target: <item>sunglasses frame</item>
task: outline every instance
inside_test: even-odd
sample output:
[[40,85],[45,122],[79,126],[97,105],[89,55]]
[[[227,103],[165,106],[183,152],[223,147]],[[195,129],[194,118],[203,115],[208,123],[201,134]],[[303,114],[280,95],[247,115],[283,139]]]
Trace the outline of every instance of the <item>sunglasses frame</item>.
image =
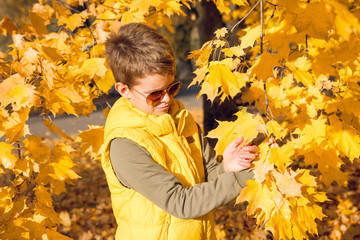
[[[168,86],[164,89],[151,92],[149,94],[145,94],[140,92],[134,88],[131,88],[141,95],[146,98],[146,103],[149,105],[155,106],[158,105],[161,100],[162,100],[166,93],[168,93],[170,97],[172,97],[176,96],[179,92],[183,84],[182,82],[178,81],[176,81]],[[169,92],[172,87],[177,86],[175,85],[179,85],[178,89],[172,94],[170,96],[170,92]],[[157,92],[159,92],[159,97],[155,97],[157,98],[154,100],[148,97]]]

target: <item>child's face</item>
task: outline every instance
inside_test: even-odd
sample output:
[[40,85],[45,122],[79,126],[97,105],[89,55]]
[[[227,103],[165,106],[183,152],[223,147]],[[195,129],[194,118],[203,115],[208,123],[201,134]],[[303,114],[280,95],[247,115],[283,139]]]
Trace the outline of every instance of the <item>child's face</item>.
[[172,99],[167,92],[157,105],[153,106],[148,104],[146,100],[146,96],[155,91],[160,90],[166,89],[168,86],[174,82],[174,76],[168,76],[157,74],[152,75],[148,75],[144,77],[137,80],[137,84],[133,86],[133,87],[129,89],[129,99],[134,106],[140,110],[148,114],[157,115],[161,115],[168,112],[169,107]]

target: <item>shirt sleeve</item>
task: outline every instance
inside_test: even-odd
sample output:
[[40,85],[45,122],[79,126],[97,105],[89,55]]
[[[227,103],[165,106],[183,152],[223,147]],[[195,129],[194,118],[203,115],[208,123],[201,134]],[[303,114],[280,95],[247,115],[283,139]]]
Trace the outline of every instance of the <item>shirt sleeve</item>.
[[205,175],[206,181],[211,181],[215,179],[220,175],[224,173],[226,173],[225,169],[222,163],[219,163],[216,158],[216,154],[215,150],[211,147],[206,138],[204,137],[202,132],[199,126],[198,127],[199,133],[202,149],[202,153],[205,172]]
[[220,206],[225,204],[234,199],[242,188],[246,186],[246,180],[251,179],[254,175],[246,169],[236,174],[232,173],[224,173],[219,175],[212,181],[197,184],[190,187],[183,187],[180,182],[176,177],[154,161],[148,151],[131,140],[123,138],[116,138],[111,142],[110,149],[110,158],[115,173],[120,182],[126,187],[133,189],[173,216],[184,219],[189,219],[201,216]]

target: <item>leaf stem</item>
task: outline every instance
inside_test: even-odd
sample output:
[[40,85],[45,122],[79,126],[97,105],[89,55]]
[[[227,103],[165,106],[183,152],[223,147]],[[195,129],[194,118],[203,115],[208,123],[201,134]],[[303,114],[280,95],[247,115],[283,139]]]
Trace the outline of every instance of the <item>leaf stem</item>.
[[309,61],[309,56],[308,41],[308,37],[309,37],[307,33],[305,36],[306,51],[307,58]]

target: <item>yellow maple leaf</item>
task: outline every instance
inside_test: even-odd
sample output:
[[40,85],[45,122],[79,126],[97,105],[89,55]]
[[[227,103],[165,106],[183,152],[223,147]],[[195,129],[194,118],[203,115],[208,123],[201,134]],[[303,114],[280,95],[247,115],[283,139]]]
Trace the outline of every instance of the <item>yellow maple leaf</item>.
[[41,185],[39,185],[34,188],[35,194],[37,196],[37,200],[41,203],[47,206],[52,207],[52,203],[53,201],[51,195],[48,191],[48,189]]
[[289,164],[293,163],[293,162],[290,157],[295,153],[291,146],[290,147],[286,147],[289,145],[285,145],[281,147],[274,147],[270,149],[269,158],[269,163],[272,163],[276,165],[281,171],[281,172],[285,174],[285,171]]
[[20,62],[24,65],[31,64],[35,64],[39,63],[39,54],[36,50],[31,47],[32,48],[29,48],[24,52],[23,57],[22,57]]
[[46,98],[46,108],[54,114],[55,116],[63,114],[65,112],[69,114],[74,114],[72,115],[78,116],[77,112],[75,110],[74,105],[67,96],[62,93],[61,90],[55,88],[51,91],[45,92],[43,94]]
[[314,176],[310,175],[310,171],[309,170],[301,169],[303,170],[299,170],[299,171],[296,178],[298,181],[308,186],[316,187],[317,185],[316,181]]
[[66,24],[69,29],[73,31],[78,27],[82,26],[83,25],[82,14],[80,13],[77,13],[73,14],[60,23],[61,24]]
[[92,78],[96,75],[103,78],[108,70],[105,66],[105,58],[92,58],[84,61],[81,67],[82,72]]
[[258,26],[250,27],[243,30],[247,32],[246,33],[242,38],[241,36],[241,42],[240,49],[242,50],[249,47],[253,47],[255,43],[255,42],[260,36],[261,30],[261,26],[257,25]]
[[216,145],[216,150],[219,155],[221,155],[229,143],[235,139],[241,136],[249,143],[257,136],[258,132],[256,126],[261,122],[259,118],[255,116],[253,119],[253,114],[247,113],[245,107],[235,114],[237,117],[236,121],[232,122],[224,121],[218,121],[219,125],[216,129],[213,130],[208,133],[207,137],[212,138],[218,138],[219,140]]
[[61,17],[67,18],[70,14],[71,16],[71,11],[63,7],[55,1],[52,1],[52,5],[54,10],[56,11],[57,15],[56,19],[57,18],[58,19]]
[[293,219],[296,221],[297,220],[299,221],[299,225],[302,225],[300,226],[311,234],[316,235],[318,234],[317,227],[315,220],[316,219],[322,220],[322,219],[327,216],[323,214],[322,209],[321,207],[314,204],[310,204],[306,206],[301,206],[297,207],[296,215],[294,214],[295,215]]
[[24,144],[25,155],[27,156],[31,156],[34,160],[35,162],[39,164],[43,161],[46,161],[50,159],[50,149],[46,144],[42,142],[40,137],[32,135],[22,140]]
[[75,141],[81,143],[81,151],[84,152],[90,152],[90,153],[94,158],[98,157],[101,152],[104,141],[104,130],[102,126],[89,125],[89,130],[84,131],[80,131],[80,133],[77,137]]
[[112,71],[109,69],[105,74],[103,78],[97,78],[97,76],[94,80],[96,84],[96,85],[103,93],[107,93],[112,87],[115,83],[115,80]]
[[6,120],[6,121],[2,123],[2,126],[5,131],[4,130],[7,142],[15,142],[19,140],[24,136],[28,135],[30,133],[29,130],[28,126],[26,122],[29,117],[30,108],[23,108],[18,111],[14,112],[13,111],[10,115]]
[[278,66],[278,61],[276,57],[270,53],[266,51],[255,61],[255,63],[252,67],[248,69],[248,73],[250,73],[250,78],[254,75],[256,75],[259,80],[261,80],[265,81],[269,78],[274,78],[274,73],[273,71],[274,67]]
[[163,11],[166,17],[170,17],[175,13],[183,16],[187,16],[186,15],[182,10],[182,4],[177,0],[170,0],[166,1],[162,1],[164,2],[157,7],[157,8],[159,11]]
[[[340,168],[343,163],[339,157],[334,149],[319,149],[318,147],[314,147],[311,151],[305,153],[304,155],[306,164],[315,165],[316,163],[321,174],[320,180],[327,186],[329,186],[335,181],[340,184],[345,184],[347,181],[347,175],[343,172],[342,172]],[[326,161],[323,160],[326,159]]]
[[32,27],[35,29],[36,33],[40,36],[42,36],[47,33],[47,29],[45,24],[45,20],[40,16],[36,13],[32,11],[29,11],[29,18],[31,22]]
[[349,40],[352,35],[352,33],[359,33],[360,31],[360,26],[358,18],[356,16],[353,11],[349,11],[351,10],[345,5],[335,1],[331,1],[329,2],[333,7],[333,9],[335,13],[335,19],[334,21],[337,34],[347,40]]
[[52,151],[53,160],[50,164],[53,168],[54,173],[49,173],[50,176],[54,179],[62,181],[65,181],[69,183],[73,182],[68,180],[78,179],[80,176],[72,169],[75,167],[75,163],[72,160],[71,155],[70,153],[75,150],[68,145],[62,144],[58,144]]
[[269,134],[273,133],[278,139],[281,139],[285,137],[287,133],[287,130],[285,128],[281,127],[281,125],[277,122],[273,120],[269,121],[266,124]]
[[310,124],[306,124],[303,130],[299,129],[299,128],[294,131],[294,133],[299,134],[302,136],[297,139],[293,142],[303,145],[310,144],[314,141],[319,145],[326,139],[326,119],[322,118],[318,118],[320,119],[312,119],[310,120]]
[[193,85],[195,85],[202,82],[204,79],[209,70],[208,71],[208,67],[205,65],[203,66],[195,69],[194,74],[197,76],[195,77],[194,77],[192,81],[189,85],[189,87]]
[[233,57],[234,55],[238,57],[240,57],[244,55],[245,53],[243,49],[239,44],[238,46],[234,46],[229,48],[225,48],[221,50],[229,57]]
[[199,92],[197,95],[197,99],[199,99],[201,95],[206,95],[207,99],[211,101],[212,101],[217,97],[218,93],[218,89],[213,87],[213,85],[206,81],[202,82],[200,91]]
[[360,154],[360,138],[358,134],[356,132],[349,129],[338,129],[333,127],[329,130],[331,138],[334,143],[334,144],[340,151],[342,153],[346,156],[352,161],[356,158],[359,158]]
[[61,54],[59,54],[57,48],[50,47],[46,46],[42,46],[42,51],[44,54],[43,56],[47,57],[47,59],[55,61],[55,62],[63,60],[63,58]]
[[19,34],[16,34],[12,35],[12,37],[14,44],[17,49],[22,50],[25,48],[25,44],[24,35]]
[[0,101],[2,106],[5,107],[11,103],[14,111],[18,111],[21,107],[24,107],[28,105],[28,100],[30,96],[29,97],[30,94],[28,90],[28,86],[26,85],[23,77],[18,74],[14,74],[9,77],[1,82],[0,85]]
[[266,143],[261,143],[258,147],[259,157],[254,162],[253,160],[253,165],[251,168],[254,174],[254,179],[258,181],[259,183],[263,183],[267,178],[269,173],[270,172],[274,170],[274,164],[270,164],[268,160],[269,160],[268,155],[269,149],[270,149],[268,144]]
[[193,58],[196,64],[196,65],[200,66],[200,65],[208,63],[208,60],[212,51],[212,41],[207,41],[209,42],[204,43],[201,49],[192,51],[191,54],[188,55],[188,59]]
[[235,74],[231,72],[227,66],[221,63],[214,63],[209,66],[209,74],[205,77],[205,81],[206,81],[212,85],[214,89],[221,87],[224,92],[226,95],[230,95],[230,88],[237,87],[238,85],[237,78]]
[[221,14],[228,15],[230,12],[229,3],[225,1],[217,0],[213,1],[215,2],[217,8]]
[[247,186],[240,191],[240,195],[236,198],[236,203],[247,201],[248,202],[247,211],[248,215],[253,215],[257,217],[257,224],[262,224],[260,223],[266,222],[273,217],[277,210],[281,208],[284,203],[281,196],[274,185],[274,183],[270,181],[266,183],[261,184],[255,180],[247,180]]
[[0,22],[0,34],[3,35],[7,35],[5,34],[12,35],[18,32],[18,30],[17,28],[8,17],[6,14],[3,19]]
[[266,223],[265,229],[268,229],[272,231],[274,236],[273,235],[274,239],[292,239],[293,236],[292,229],[291,214],[290,204],[287,203],[282,206],[271,218],[267,224]]
[[313,85],[315,81],[311,73],[306,71],[295,70],[293,71],[294,77],[297,81],[302,83],[306,86]]
[[111,10],[107,10],[102,13],[100,14],[99,15],[98,19],[101,19],[109,21],[110,20],[115,20],[117,19],[117,15]]
[[301,189],[304,185],[297,181],[296,180],[297,173],[291,170],[287,170],[282,174],[277,171],[272,171],[272,175],[276,181],[276,185],[282,194],[285,194],[291,197],[303,197]]
[[224,28],[218,29],[216,30],[215,33],[216,38],[221,39],[219,38],[225,37],[228,32],[228,29],[226,27],[222,27]]
[[232,2],[237,5],[242,6],[249,6],[249,4],[247,0],[233,0]]
[[69,238],[69,237],[58,232],[56,229],[46,228],[45,231],[45,233],[47,237],[47,239],[51,239],[66,240],[70,240],[73,238]]
[[0,158],[2,165],[3,166],[8,169],[12,169],[15,165],[16,160],[17,162],[17,157],[11,152],[15,149],[11,144],[4,142],[0,142],[0,146],[1,152]]

